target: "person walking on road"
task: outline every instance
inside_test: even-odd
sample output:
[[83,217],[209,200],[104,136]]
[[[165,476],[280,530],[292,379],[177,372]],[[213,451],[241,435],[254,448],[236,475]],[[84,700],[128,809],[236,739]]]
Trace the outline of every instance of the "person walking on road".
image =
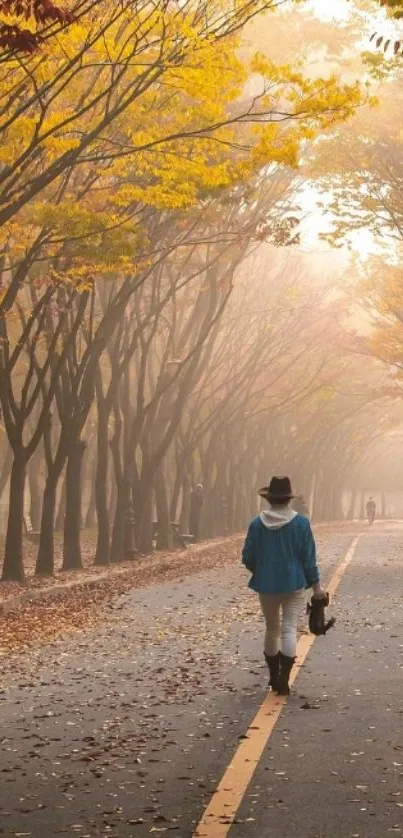
[[373,498],[371,497],[370,497],[366,505],[366,509],[367,519],[370,526],[374,523],[375,518],[376,514],[376,504]]
[[266,625],[264,655],[270,674],[270,687],[280,695],[289,695],[289,678],[295,659],[297,643],[297,622],[307,588],[313,588],[314,598],[323,599],[326,595],[321,586],[316,557],[316,546],[308,518],[292,509],[291,504],[293,497],[290,479],[286,477],[273,477],[269,486],[260,490],[259,495],[268,501],[270,507],[251,522],[242,552],[242,562],[252,575],[248,586],[258,594]]

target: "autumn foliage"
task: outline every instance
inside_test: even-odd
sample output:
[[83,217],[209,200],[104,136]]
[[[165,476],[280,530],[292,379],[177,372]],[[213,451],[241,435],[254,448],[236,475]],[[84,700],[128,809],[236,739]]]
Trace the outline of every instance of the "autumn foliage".
[[[24,579],[24,501],[28,479],[32,490],[39,470],[38,502],[33,514],[38,541],[37,574],[53,573],[56,520],[63,531],[63,568],[69,571],[81,567],[82,488],[91,458],[92,526],[98,525],[96,561],[100,565],[152,549],[154,515],[160,524],[159,547],[172,546],[171,521],[186,524],[189,487],[201,469],[212,482],[211,533],[219,527],[216,510],[229,491],[230,475],[223,459],[222,422],[229,428],[225,441],[236,439],[247,418],[236,411],[235,392],[226,392],[225,378],[245,385],[245,412],[250,374],[241,362],[255,360],[260,342],[241,353],[238,369],[221,367],[224,345],[219,328],[234,291],[235,278],[252,250],[258,246],[288,247],[298,243],[300,213],[293,203],[296,171],[313,143],[356,112],[366,95],[358,82],[342,83],[335,74],[310,78],[301,62],[275,62],[265,51],[245,54],[241,36],[251,19],[265,11],[273,21],[277,4],[273,1],[166,3],[99,1],[66,8],[43,3],[3,5],[3,24],[26,29],[34,40],[29,56],[9,52],[0,63],[0,395],[5,439],[3,482],[10,496],[3,579]],[[274,381],[257,380],[254,400],[267,385],[281,401],[304,396],[295,377],[292,393],[282,381],[288,365],[278,367],[279,393]],[[308,352],[302,310],[293,310],[280,335],[290,355],[286,328],[302,328],[301,353]],[[218,394],[209,390],[216,348],[224,382]],[[230,530],[243,517],[240,500],[228,499]],[[267,358],[277,360],[269,329],[259,319],[255,327],[265,335]],[[253,422],[240,449],[244,458],[258,429]],[[315,324],[309,351],[320,338]],[[43,38],[41,49],[32,51],[38,37]]]
[[40,45],[43,39],[43,33],[47,25],[57,23],[65,26],[75,21],[75,15],[70,9],[56,5],[50,0],[3,0],[0,4],[0,49],[11,52],[34,53]]

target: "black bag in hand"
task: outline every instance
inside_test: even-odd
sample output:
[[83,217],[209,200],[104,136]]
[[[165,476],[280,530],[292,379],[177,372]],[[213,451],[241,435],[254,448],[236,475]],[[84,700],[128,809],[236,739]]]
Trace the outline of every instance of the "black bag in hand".
[[312,597],[311,602],[307,604],[307,613],[309,616],[309,629],[311,633],[317,636],[324,636],[330,628],[334,626],[336,619],[332,618],[326,622],[325,609],[329,604],[330,600],[328,593],[326,596],[320,599],[318,598]]

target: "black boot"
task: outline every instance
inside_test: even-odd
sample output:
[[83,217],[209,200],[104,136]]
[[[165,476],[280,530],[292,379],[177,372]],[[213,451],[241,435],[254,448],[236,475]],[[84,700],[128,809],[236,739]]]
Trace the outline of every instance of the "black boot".
[[264,652],[265,659],[269,670],[270,676],[269,686],[271,687],[273,691],[277,691],[278,680],[279,676],[280,658],[280,653],[274,656],[269,656]]
[[279,675],[277,683],[277,691],[278,695],[290,695],[289,678],[290,674],[296,658],[289,657],[280,652],[279,655]]

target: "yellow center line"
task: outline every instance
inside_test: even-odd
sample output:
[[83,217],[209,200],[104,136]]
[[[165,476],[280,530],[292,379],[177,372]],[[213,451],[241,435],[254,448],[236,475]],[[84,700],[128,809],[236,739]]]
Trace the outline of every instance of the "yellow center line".
[[[226,838],[234,821],[247,789],[259,763],[268,741],[287,701],[287,697],[280,697],[270,692],[264,700],[227,768],[192,837],[193,838]],[[327,588],[331,597],[335,594],[345,573],[353,558],[361,535],[357,535],[353,540],[347,553],[336,569]],[[298,642],[296,667],[290,678],[291,685],[296,679],[299,671],[316,639],[314,635],[302,635]]]

